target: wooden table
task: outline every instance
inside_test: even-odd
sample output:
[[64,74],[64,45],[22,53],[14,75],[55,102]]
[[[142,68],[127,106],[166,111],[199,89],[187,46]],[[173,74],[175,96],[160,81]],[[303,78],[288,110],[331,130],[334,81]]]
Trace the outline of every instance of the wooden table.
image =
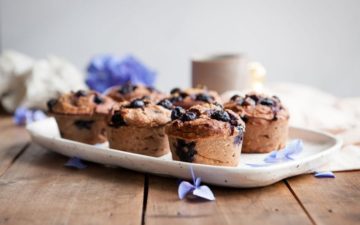
[[317,179],[312,175],[304,175],[285,180],[264,188],[244,189],[235,189],[216,187],[212,187],[216,198],[214,202],[187,200],[180,201],[177,196],[177,179],[164,178],[117,168],[109,168],[93,163],[88,163],[88,168],[83,170],[75,170],[64,167],[67,157],[51,152],[30,142],[30,138],[24,128],[14,126],[10,118],[1,117],[0,124],[0,224],[171,224],[277,224],[360,224],[360,171],[336,173],[336,179]]

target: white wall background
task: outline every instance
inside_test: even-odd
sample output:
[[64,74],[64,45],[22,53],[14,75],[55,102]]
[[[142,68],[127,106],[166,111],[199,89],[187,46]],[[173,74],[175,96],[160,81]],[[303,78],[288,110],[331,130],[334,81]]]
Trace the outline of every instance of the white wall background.
[[212,1],[208,0],[150,0],[110,0],[106,1],[76,0],[57,1],[53,0],[0,0],[1,31],[0,36],[0,45],[2,49],[15,49],[35,57],[41,58],[51,53],[67,58],[81,68],[84,68],[90,57],[98,53],[114,53],[120,55],[132,53],[159,72],[158,85],[160,89],[167,90],[174,86],[190,86],[190,57],[196,53],[233,52],[246,52],[252,59],[262,62],[268,71],[268,81],[291,81],[313,85],[341,96],[360,95],[360,1],[356,0],[265,0],[261,1],[227,0]]

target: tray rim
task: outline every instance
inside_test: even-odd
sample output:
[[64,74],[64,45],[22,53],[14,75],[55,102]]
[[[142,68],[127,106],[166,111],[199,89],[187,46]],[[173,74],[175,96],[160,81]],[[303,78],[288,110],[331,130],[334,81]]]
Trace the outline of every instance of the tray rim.
[[[302,158],[300,162],[297,160],[284,162],[263,167],[238,167],[216,166],[178,161],[138,154],[114,149],[101,147],[95,145],[91,145],[59,137],[52,137],[44,135],[36,131],[35,127],[40,123],[45,123],[54,118],[50,117],[50,118],[35,122],[26,126],[26,128],[30,134],[33,141],[37,138],[44,138],[52,142],[57,141],[63,142],[67,144],[75,144],[80,146],[83,152],[92,152],[93,150],[104,151],[103,155],[107,152],[124,157],[136,158],[140,160],[145,160],[156,163],[167,164],[174,166],[174,164],[187,168],[194,167],[201,169],[212,170],[218,170],[222,172],[233,173],[245,173],[250,175],[267,172],[271,167],[271,170],[279,170],[296,166],[299,164],[307,164],[323,156],[329,155],[340,149],[343,143],[342,139],[327,132],[320,131],[318,130],[294,126],[290,126],[290,129],[296,130],[301,132],[312,133],[325,137],[328,139],[333,141],[332,145],[326,149],[311,155]],[[117,166],[132,170],[151,173],[165,176],[165,174],[153,173],[150,171],[141,170],[122,166],[117,164]],[[54,149],[45,148],[54,152],[71,157],[77,155],[75,151],[74,154],[65,154]],[[287,176],[284,178],[298,175],[304,173],[297,173],[299,174]],[[93,161],[102,164],[107,164],[99,161]],[[248,153],[240,153],[244,155]],[[316,171],[312,169],[310,172]],[[174,175],[173,177],[178,177]]]

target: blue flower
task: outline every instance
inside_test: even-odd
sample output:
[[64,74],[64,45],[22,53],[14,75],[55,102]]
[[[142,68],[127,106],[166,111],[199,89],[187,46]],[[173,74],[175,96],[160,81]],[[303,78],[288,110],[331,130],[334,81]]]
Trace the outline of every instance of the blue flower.
[[181,182],[178,189],[178,194],[180,199],[184,199],[186,196],[191,195],[202,198],[208,200],[215,200],[215,198],[212,192],[208,186],[204,185],[200,185],[201,181],[201,178],[199,177],[196,178],[192,167],[190,167],[191,169],[191,173],[193,181],[193,184],[189,183],[191,182],[183,181]]
[[46,114],[42,111],[37,109],[29,109],[25,107],[18,107],[15,112],[14,115],[13,120],[16,125],[25,125],[31,123],[35,121],[41,120],[47,118]]
[[156,77],[156,73],[148,68],[137,59],[130,55],[122,58],[107,54],[97,56],[92,59],[87,69],[87,75],[86,82],[89,87],[94,90],[101,92],[103,92],[110,87],[117,85],[122,85],[127,83],[138,84],[142,84],[146,86],[153,86],[155,82]]

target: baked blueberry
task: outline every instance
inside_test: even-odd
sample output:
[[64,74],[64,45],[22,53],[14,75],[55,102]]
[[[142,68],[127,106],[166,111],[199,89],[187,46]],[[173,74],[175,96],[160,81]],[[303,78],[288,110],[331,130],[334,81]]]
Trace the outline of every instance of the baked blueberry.
[[241,105],[244,106],[255,106],[257,102],[252,98],[250,97],[246,97],[242,103]]
[[196,99],[194,100],[201,101],[209,103],[214,99],[212,97],[205,93],[199,93],[201,94],[197,94],[195,98]]
[[74,125],[79,129],[86,129],[90,130],[92,125],[95,121],[93,120],[76,120],[75,122],[74,120]]
[[230,98],[231,101],[235,101],[239,98],[241,98],[241,96],[237,95],[235,95]]
[[126,84],[122,86],[118,91],[119,93],[123,94],[127,94],[132,92],[138,87],[135,85],[130,84]]
[[144,101],[141,99],[136,99],[132,101],[131,101],[128,107],[131,108],[143,108],[145,105]]
[[245,115],[240,118],[243,120],[246,124],[249,118],[248,117],[248,116]]
[[181,91],[181,89],[179,88],[173,88],[170,92],[171,95],[178,93],[182,92]]
[[178,139],[175,147],[176,149],[176,154],[179,158],[181,161],[188,162],[192,162],[194,161],[194,157],[197,152],[195,148],[196,147],[196,143],[195,142],[191,142],[187,143],[183,140],[182,139]]
[[253,94],[251,95],[246,95],[246,98],[250,98],[255,101],[256,104],[259,100],[259,97],[257,95]]
[[76,97],[82,97],[86,96],[86,92],[83,90],[78,90],[75,94]]
[[196,113],[192,111],[189,111],[187,112],[181,116],[181,120],[184,122],[187,121],[195,120],[197,118],[197,114]]
[[123,118],[120,113],[121,112],[116,111],[112,117],[111,118],[112,126],[117,127],[126,125],[126,124]]
[[275,104],[274,100],[273,100],[270,98],[265,98],[261,99],[259,103],[262,105],[269,106],[274,106]]
[[58,100],[56,99],[50,99],[47,103],[48,110],[51,111],[52,111],[52,108],[57,104]]
[[98,95],[96,93],[93,100],[95,102],[93,103],[100,104],[104,103],[104,99]]
[[170,100],[166,99],[164,99],[160,101],[156,104],[159,105],[167,109],[171,110],[173,107],[173,105]]
[[169,101],[173,103],[182,101],[184,99],[180,96],[175,96],[170,98],[169,97]]
[[244,101],[244,98],[238,95],[234,95],[230,100],[235,102],[240,105],[242,105]]
[[230,122],[230,120],[231,120],[229,115],[226,111],[222,111],[218,110],[216,111],[215,111],[211,114],[211,118],[214,119],[219,120],[225,122]]
[[171,113],[171,119],[174,120],[179,119],[185,112],[185,111],[182,107],[178,106],[174,108]]
[[153,87],[147,87],[146,87],[148,91],[149,89],[149,92],[153,92],[157,90]]

